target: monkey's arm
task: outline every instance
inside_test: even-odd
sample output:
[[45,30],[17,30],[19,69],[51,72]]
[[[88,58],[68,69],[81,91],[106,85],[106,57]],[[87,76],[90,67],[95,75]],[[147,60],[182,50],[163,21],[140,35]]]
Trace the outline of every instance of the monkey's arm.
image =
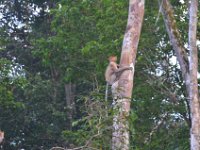
[[125,66],[125,67],[120,68],[115,71],[116,78],[118,81],[120,77],[123,72],[123,71],[128,70],[133,70],[133,68],[129,66]]
[[132,70],[133,68],[129,66],[124,66],[124,67],[116,69],[115,72],[116,73],[118,73],[122,71],[128,70]]

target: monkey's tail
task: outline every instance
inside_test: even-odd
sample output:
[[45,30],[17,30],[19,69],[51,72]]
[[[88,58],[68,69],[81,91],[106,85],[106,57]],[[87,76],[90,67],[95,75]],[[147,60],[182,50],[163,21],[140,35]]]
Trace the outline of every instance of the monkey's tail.
[[109,85],[107,81],[106,85],[105,96],[105,101],[107,104],[108,100],[108,93]]
[[108,95],[109,85],[107,81],[106,85],[105,94],[105,108],[107,112],[106,113],[106,118],[108,115],[108,106],[107,108],[108,104]]

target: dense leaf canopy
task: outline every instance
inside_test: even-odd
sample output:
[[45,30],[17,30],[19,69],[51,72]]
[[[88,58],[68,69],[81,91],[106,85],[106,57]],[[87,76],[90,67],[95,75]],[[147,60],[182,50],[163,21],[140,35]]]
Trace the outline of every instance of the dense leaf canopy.
[[[20,150],[34,150],[39,149],[44,150],[59,146],[59,147],[70,148],[85,146],[101,149],[110,149],[112,118],[112,100],[110,92],[109,94],[109,100],[105,101],[104,97],[105,91],[105,84],[104,74],[107,63],[107,57],[110,55],[116,55],[120,58],[121,47],[127,21],[128,5],[128,1],[98,0],[18,0],[12,1],[8,0],[0,0],[0,7],[0,126],[0,130],[5,131],[5,139],[0,149],[5,150],[9,150],[13,149]],[[189,131],[190,125],[189,104],[179,66],[172,47],[169,40],[157,0],[146,0],[145,7],[145,16],[138,51],[135,71],[134,86],[130,120],[131,144],[131,149],[142,150],[176,150],[189,150]],[[187,46],[188,15],[187,11],[189,5],[186,0],[171,0],[175,12],[175,16],[182,40],[185,46]],[[72,105],[69,106],[66,87],[70,85],[75,85],[75,90],[70,98]],[[199,22],[197,38],[200,40],[200,24]]]

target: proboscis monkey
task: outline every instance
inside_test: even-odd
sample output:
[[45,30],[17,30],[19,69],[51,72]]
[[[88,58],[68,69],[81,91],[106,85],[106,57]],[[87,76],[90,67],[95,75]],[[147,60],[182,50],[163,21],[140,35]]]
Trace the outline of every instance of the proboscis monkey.
[[109,59],[108,57],[109,63],[106,70],[105,74],[105,78],[107,83],[106,90],[105,98],[107,101],[108,89],[108,85],[111,85],[112,87],[112,93],[114,97],[115,100],[116,98],[116,97],[114,93],[116,93],[116,89],[118,85],[118,81],[122,72],[125,70],[132,70],[132,67],[126,66],[125,66],[121,68],[119,68],[119,65],[117,63],[117,56],[112,55],[111,57],[110,55]]
[[111,56],[107,59],[109,60],[109,65],[108,65],[106,70],[105,75],[106,82],[110,85],[112,85],[116,79],[116,74],[114,73],[118,70],[117,57],[115,56]]
[[1,144],[4,138],[4,132],[0,131],[0,144]]

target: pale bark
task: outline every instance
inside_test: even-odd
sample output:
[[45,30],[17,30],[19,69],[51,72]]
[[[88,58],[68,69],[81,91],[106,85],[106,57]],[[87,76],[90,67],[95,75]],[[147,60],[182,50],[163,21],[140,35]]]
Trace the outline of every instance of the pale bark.
[[193,0],[191,1],[190,10],[189,15],[190,13],[189,30],[189,43],[190,57],[190,61],[188,61],[188,55],[186,52],[186,50],[183,45],[180,38],[180,34],[177,28],[173,10],[171,5],[169,1],[167,0],[163,0],[162,5],[162,12],[167,31],[172,45],[177,57],[177,59],[179,63],[186,88],[186,94],[189,98],[190,106],[191,124],[190,135],[190,146],[191,150],[200,150],[200,107],[199,103],[198,86],[197,76],[198,66],[198,58],[196,42],[197,22],[198,2],[197,0]]
[[199,104],[198,85],[197,77],[198,69],[198,54],[196,42],[197,26],[198,20],[197,22],[198,4],[198,0],[192,0],[190,5],[189,14],[189,41],[190,61],[189,65],[190,71],[190,94],[189,92],[190,98],[190,104],[191,116],[192,120],[191,125],[192,125],[190,131],[190,144],[191,142],[190,149],[193,150],[200,150],[200,108]]
[[65,93],[66,97],[67,111],[68,122],[67,123],[67,127],[70,131],[72,128],[72,122],[73,116],[75,109],[75,104],[74,100],[75,96],[75,88],[76,88],[75,84],[69,83],[67,84],[65,84]]
[[129,148],[129,130],[128,119],[130,110],[130,106],[133,86],[134,68],[139,39],[142,25],[144,13],[144,0],[129,0],[129,12],[127,25],[125,34],[123,42],[121,57],[120,63],[120,67],[130,66],[133,67],[133,70],[127,70],[123,71],[118,82],[117,84],[116,82],[117,87],[115,86],[111,86],[117,89],[113,90],[117,91],[117,98],[114,102],[114,111],[113,126],[112,145],[112,149],[115,150],[128,150]]
[[188,56],[186,52],[186,50],[183,45],[181,41],[180,34],[178,29],[176,25],[176,21],[174,17],[174,12],[172,7],[169,1],[167,0],[163,0],[162,3],[161,11],[164,19],[165,24],[170,41],[174,50],[181,69],[182,76],[185,82],[186,86],[187,93],[189,93],[189,84],[190,86],[189,79],[189,65]]

